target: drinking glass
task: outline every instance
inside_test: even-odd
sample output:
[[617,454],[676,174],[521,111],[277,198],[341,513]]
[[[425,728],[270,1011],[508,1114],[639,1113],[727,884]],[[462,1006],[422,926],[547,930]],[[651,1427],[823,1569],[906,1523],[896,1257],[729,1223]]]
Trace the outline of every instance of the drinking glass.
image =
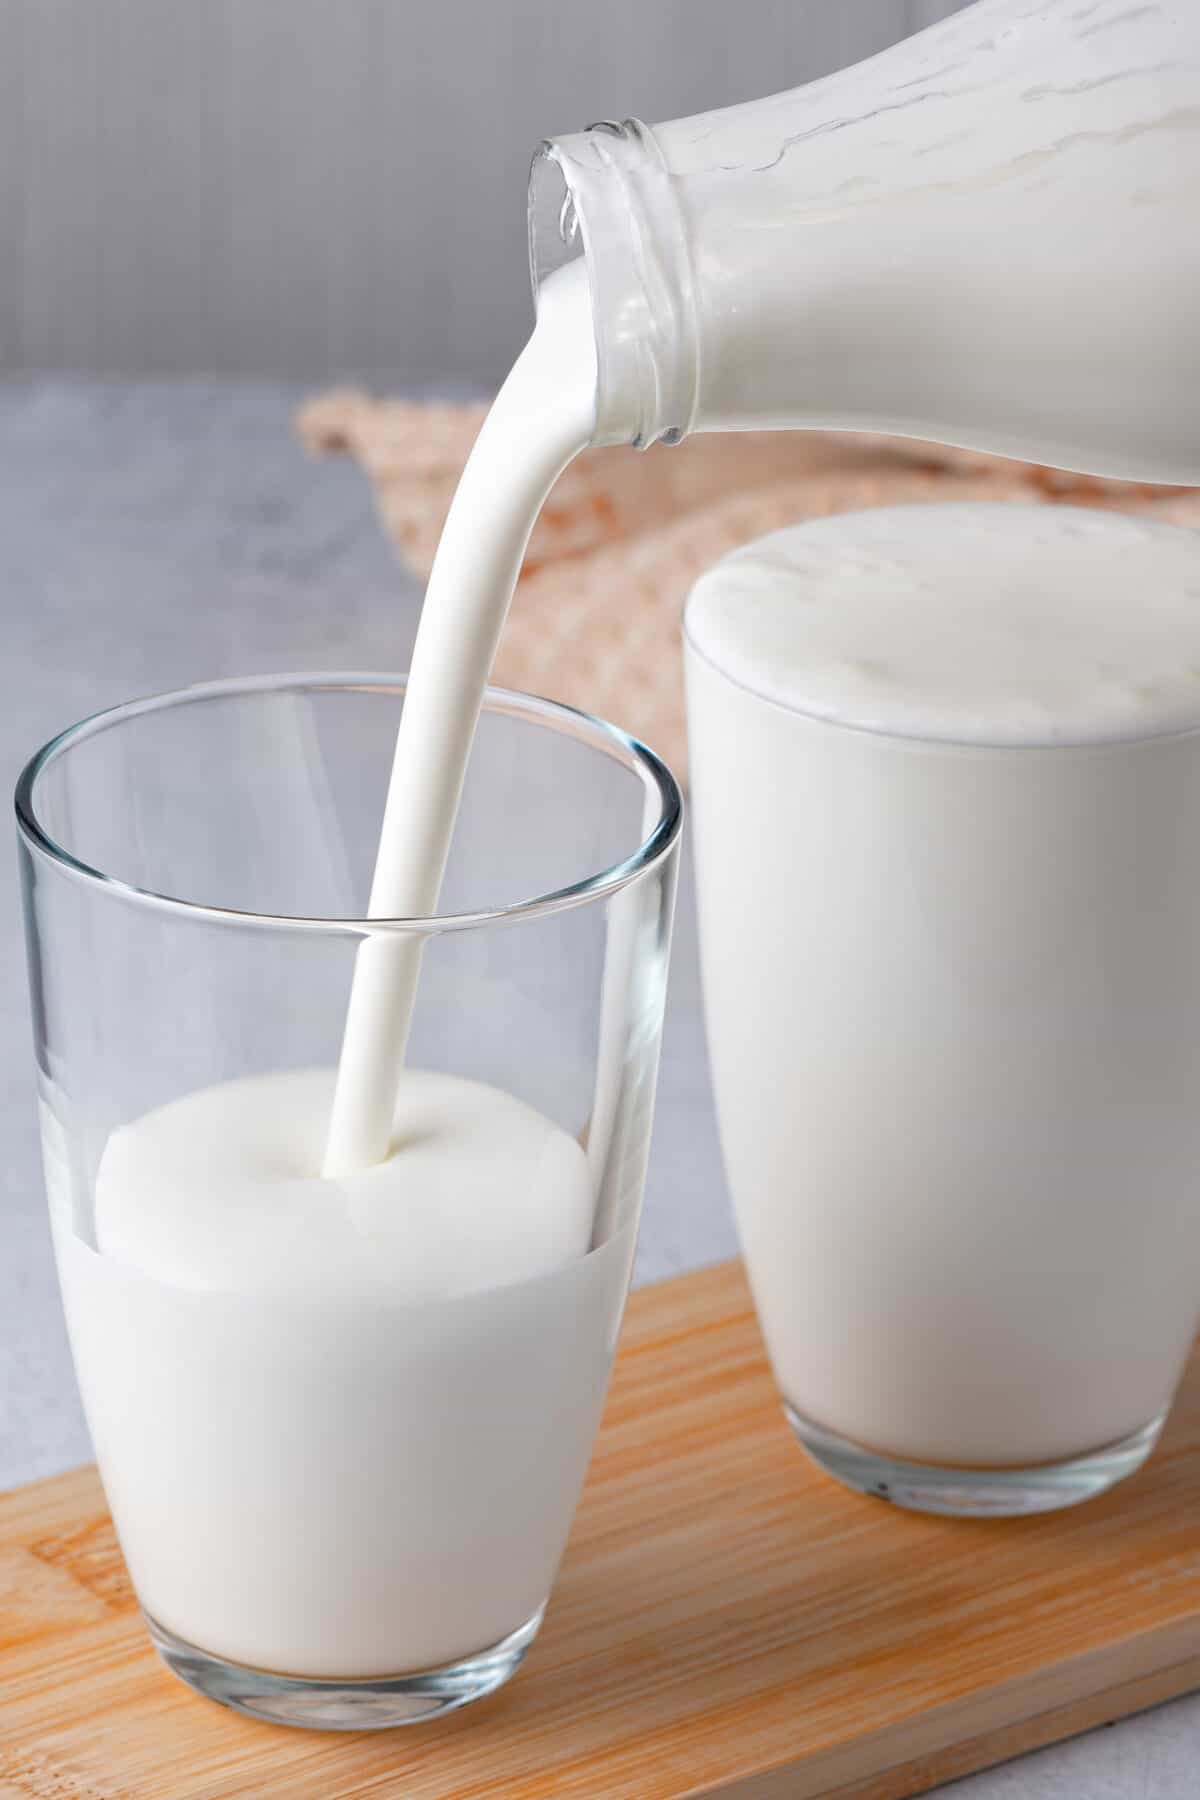
[[995,745],[932,741],[815,716],[755,692],[688,639],[688,713],[705,1004],[721,1141],[751,1285],[786,1413],[803,1447],[850,1487],[921,1510],[970,1516],[1038,1512],[1088,1499],[1137,1469],[1153,1449],[1190,1350],[1200,1310],[1195,1194],[1200,1158],[1200,730],[1076,744]]
[[[204,1694],[262,1718],[317,1727],[383,1727],[435,1715],[490,1692],[514,1672],[538,1630],[592,1448],[628,1287],[651,1128],[681,823],[680,792],[659,758],[615,728],[557,704],[492,689],[483,710],[437,918],[369,921],[363,916],[405,682],[368,675],[306,675],[216,682],[114,708],[64,731],[28,763],[16,796],[47,1193],[76,1370],[113,1519],[152,1638],[170,1667]],[[408,1066],[495,1089],[539,1113],[585,1210],[579,1251],[531,1276],[489,1275],[469,1242],[451,1246],[451,1281],[416,1293],[408,1254],[437,1219],[376,1217],[354,1187],[319,1179],[324,1123],[359,946],[415,936],[424,951]],[[221,1114],[187,1111],[243,1082],[249,1121],[287,1070],[310,1106],[276,1176],[273,1277],[242,1280],[242,1216]],[[118,1231],[132,1143],[159,1144],[143,1233],[168,1230],[148,1262]],[[346,1281],[339,1258],[372,1231],[378,1279]]]

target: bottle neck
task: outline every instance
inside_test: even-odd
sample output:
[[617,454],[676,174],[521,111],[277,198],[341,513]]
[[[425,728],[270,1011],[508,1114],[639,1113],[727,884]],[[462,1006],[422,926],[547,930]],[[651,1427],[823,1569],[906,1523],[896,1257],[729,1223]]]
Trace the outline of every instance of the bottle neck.
[[536,300],[546,276],[581,253],[587,267],[597,359],[596,425],[593,444],[677,442],[690,431],[697,405],[698,352],[693,271],[688,239],[672,179],[653,133],[638,121],[601,122],[576,135],[543,142],[534,158],[529,185],[529,237],[531,276]]

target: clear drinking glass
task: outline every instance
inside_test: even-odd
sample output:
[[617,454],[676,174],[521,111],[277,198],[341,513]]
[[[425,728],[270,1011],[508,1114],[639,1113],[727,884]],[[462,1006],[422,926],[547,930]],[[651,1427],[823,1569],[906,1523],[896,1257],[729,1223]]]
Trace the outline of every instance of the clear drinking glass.
[[[435,1715],[490,1691],[512,1674],[537,1631],[592,1448],[628,1285],[651,1126],[681,822],[681,796],[661,761],[613,727],[546,701],[491,690],[482,716],[437,919],[363,921],[404,682],[375,677],[316,675],[218,682],[120,707],[72,727],[36,754],[16,792],[47,1189],[75,1364],[112,1515],[153,1639],[171,1668],[205,1694],[262,1717],[318,1727],[384,1726]],[[361,1175],[344,1183],[316,1178],[357,947],[395,932],[419,936],[424,956],[408,1068],[516,1132],[522,1150],[496,1172],[494,1260],[456,1232],[457,1176],[407,1210]],[[537,1192],[543,1209],[533,1268],[511,1273],[507,1223]],[[396,1168],[417,1168],[421,1134],[401,1143]],[[286,1089],[289,1124],[274,1141],[270,1110]]]

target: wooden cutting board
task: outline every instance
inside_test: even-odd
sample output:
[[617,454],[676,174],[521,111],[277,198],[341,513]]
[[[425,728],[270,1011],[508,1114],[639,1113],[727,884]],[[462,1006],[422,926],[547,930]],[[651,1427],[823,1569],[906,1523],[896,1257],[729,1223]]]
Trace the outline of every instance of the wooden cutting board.
[[632,1299],[601,1437],[560,1580],[540,1640],[507,1690],[440,1723],[373,1735],[310,1734],[254,1723],[193,1696],[158,1663],[144,1635],[93,1469],[82,1470],[0,1496],[0,1800],[479,1800],[682,1800],[683,1795],[742,1800],[892,1800],[1200,1685],[1200,1359],[1195,1359],[1161,1448],[1146,1469],[1109,1496],[1067,1513],[1024,1521],[952,1522],[911,1515],[841,1490],[802,1456],[780,1416],[740,1267],[735,1262],[638,1292]]

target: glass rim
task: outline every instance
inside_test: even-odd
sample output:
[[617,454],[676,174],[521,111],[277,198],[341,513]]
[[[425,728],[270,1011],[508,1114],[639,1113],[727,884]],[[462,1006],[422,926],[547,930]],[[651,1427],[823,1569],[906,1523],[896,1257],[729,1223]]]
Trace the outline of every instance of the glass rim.
[[74,879],[118,897],[177,915],[215,923],[346,936],[398,935],[427,936],[550,915],[617,894],[662,863],[679,841],[683,819],[683,796],[674,775],[657,753],[625,730],[573,706],[516,690],[490,685],[485,690],[482,712],[520,718],[575,739],[622,763],[639,777],[647,794],[657,797],[657,815],[647,835],[624,859],[556,889],[500,906],[465,913],[387,918],[326,917],[268,913],[217,906],[146,889],[80,860],[50,835],[38,817],[34,789],[44,771],[78,744],[140,716],[215,699],[281,692],[370,691],[381,694],[404,694],[408,674],[312,671],[216,679],[163,691],[99,710],[57,732],[29,758],[16,780],[14,806],[19,834],[27,846]]

